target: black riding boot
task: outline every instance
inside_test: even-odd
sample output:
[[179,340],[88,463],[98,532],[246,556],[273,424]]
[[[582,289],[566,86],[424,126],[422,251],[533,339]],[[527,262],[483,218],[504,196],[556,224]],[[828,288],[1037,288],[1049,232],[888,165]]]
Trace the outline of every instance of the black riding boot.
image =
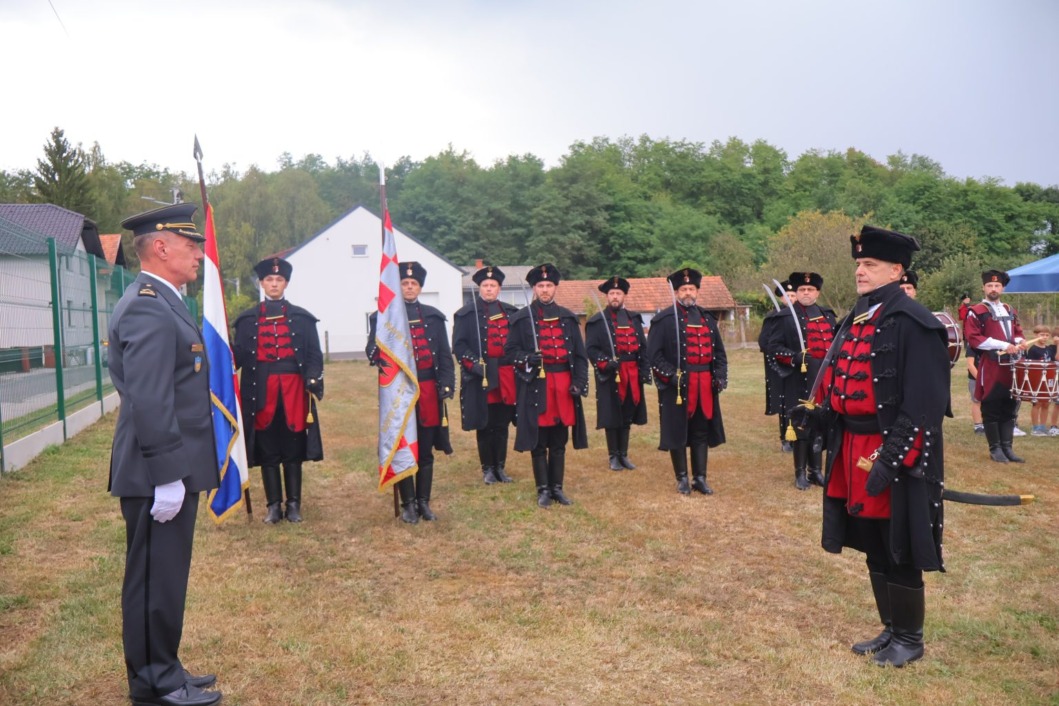
[[479,459],[480,459],[484,482],[487,486],[498,482],[495,473],[495,462],[492,445],[492,435],[490,430],[476,430],[476,436]]
[[670,450],[672,464],[677,483],[677,492],[684,495],[690,495],[691,490],[688,481],[687,456],[685,450],[682,448]]
[[923,630],[925,615],[925,604],[924,587],[911,588],[889,583],[888,589],[892,618],[892,638],[888,645],[873,656],[874,663],[880,666],[891,665],[899,668],[910,662],[920,659],[924,653]]
[[421,467],[417,473],[415,485],[416,501],[419,516],[425,521],[433,521],[438,520],[436,516],[431,510],[429,506],[431,495],[434,464],[430,462]]
[[1007,463],[1008,459],[1007,455],[1001,450],[1000,432],[998,423],[994,422],[986,422],[984,425],[985,434],[989,445],[990,457],[994,462]]
[[282,504],[282,489],[280,475],[280,469],[278,465],[262,465],[261,471],[267,506],[267,512],[263,522],[267,524],[275,524],[283,519]]
[[1024,463],[1024,459],[1014,454],[1012,449],[1014,426],[1015,428],[1015,420],[1007,420],[998,424],[1000,442],[1000,449],[1008,461],[1016,463]]
[[507,427],[493,431],[491,441],[496,462],[495,471],[495,476],[498,481],[502,483],[512,483],[514,480],[505,473],[505,467],[507,454],[508,432]]
[[800,490],[806,490],[810,487],[807,478],[807,468],[809,452],[809,440],[797,440],[792,442],[795,482],[795,487]]
[[283,463],[284,482],[286,493],[286,519],[293,523],[299,523],[303,520],[300,511],[300,500],[302,484],[302,461]]
[[714,492],[707,482],[708,445],[704,443],[691,446],[691,467],[693,479],[692,484],[692,488],[698,492],[707,495],[712,495]]
[[[820,487],[824,487],[825,481],[822,471],[822,451],[817,451],[810,448],[809,456],[808,471],[807,475],[808,479],[811,483]],[[812,441],[806,441],[811,447]]]
[[533,473],[538,494],[538,506],[542,508],[550,507],[552,499],[548,485],[548,458],[544,455],[531,456]]
[[415,524],[419,522],[419,516],[416,505],[415,490],[415,485],[412,477],[406,477],[398,483],[398,488],[402,510],[400,518],[404,523]]
[[628,470],[635,470],[636,466],[631,460],[628,455],[630,432],[630,426],[625,426],[619,430],[618,442],[619,456],[619,460],[622,466]]
[[892,629],[890,601],[886,574],[877,572],[869,572],[871,585],[880,619],[884,627],[881,633],[874,638],[856,643],[851,648],[853,652],[860,655],[872,654],[886,647],[891,642]]
[[619,438],[619,430],[612,428],[605,428],[605,432],[609,457],[609,468],[613,471],[621,471],[624,467],[620,461]]
[[549,453],[548,467],[548,477],[552,499],[561,505],[568,506],[573,504],[573,501],[568,498],[563,492],[563,484],[565,472],[565,449],[553,450]]

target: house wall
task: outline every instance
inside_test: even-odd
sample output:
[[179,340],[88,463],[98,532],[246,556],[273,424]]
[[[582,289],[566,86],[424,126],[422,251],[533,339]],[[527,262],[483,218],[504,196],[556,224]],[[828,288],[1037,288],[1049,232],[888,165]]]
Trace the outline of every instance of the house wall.
[[[286,257],[294,267],[287,293],[289,301],[310,310],[319,320],[318,329],[322,344],[333,354],[363,354],[367,344],[368,318],[377,308],[381,246],[381,220],[367,209],[357,208]],[[451,336],[451,316],[462,304],[461,271],[395,228],[395,239],[399,261],[419,261],[428,271],[420,300],[439,309],[448,317]],[[354,256],[354,245],[363,248],[363,255]]]

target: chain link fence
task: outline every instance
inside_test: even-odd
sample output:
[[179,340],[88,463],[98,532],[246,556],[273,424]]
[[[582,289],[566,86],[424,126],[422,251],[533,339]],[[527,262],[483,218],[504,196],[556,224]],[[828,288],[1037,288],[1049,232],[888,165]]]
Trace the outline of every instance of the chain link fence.
[[0,472],[22,464],[11,457],[24,457],[25,453],[11,453],[30,437],[44,433],[41,443],[61,443],[109,409],[103,401],[114,396],[107,368],[107,331],[112,310],[135,275],[94,255],[67,247],[53,239],[45,240],[9,221],[0,219],[0,449]]

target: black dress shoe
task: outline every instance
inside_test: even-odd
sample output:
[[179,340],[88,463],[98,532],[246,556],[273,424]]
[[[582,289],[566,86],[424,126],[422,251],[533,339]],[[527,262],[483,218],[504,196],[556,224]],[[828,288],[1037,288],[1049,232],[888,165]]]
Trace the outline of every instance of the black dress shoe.
[[168,695],[157,697],[131,697],[133,706],[213,706],[221,702],[222,694],[218,691],[205,691],[193,685],[187,683]]
[[216,676],[212,674],[194,675],[186,669],[184,669],[184,675],[187,682],[200,689],[206,689],[215,685],[216,681]]

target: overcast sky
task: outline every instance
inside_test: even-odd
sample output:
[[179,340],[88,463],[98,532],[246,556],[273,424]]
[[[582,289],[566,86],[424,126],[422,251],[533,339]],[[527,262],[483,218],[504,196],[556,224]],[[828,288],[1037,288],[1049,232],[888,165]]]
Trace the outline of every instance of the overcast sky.
[[72,143],[99,143],[108,161],[148,162],[192,173],[192,136],[201,138],[207,168],[259,166],[274,171],[279,155],[359,158],[366,152],[389,163],[404,155],[420,160],[452,146],[486,165],[512,154],[532,153],[554,166],[574,141],[639,135],[702,142],[763,139],[794,158],[808,150],[860,149],[880,161],[898,151],[928,155],[953,176],[1059,184],[1059,3],[1051,0],[742,0],[564,1],[542,0],[157,0],[0,0],[0,96],[0,169],[34,168],[52,128],[59,125]]

